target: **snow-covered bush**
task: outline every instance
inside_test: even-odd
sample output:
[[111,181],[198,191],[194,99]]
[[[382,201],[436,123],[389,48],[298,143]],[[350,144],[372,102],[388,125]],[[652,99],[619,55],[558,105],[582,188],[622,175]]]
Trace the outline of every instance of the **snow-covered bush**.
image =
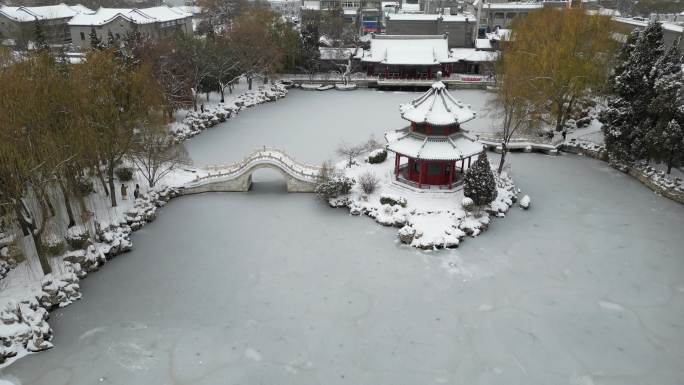
[[375,164],[381,163],[385,161],[387,158],[387,151],[384,149],[376,149],[371,152],[368,157],[368,163]]
[[316,185],[315,190],[316,194],[323,199],[326,200],[340,196],[349,194],[354,184],[356,183],[354,179],[341,175],[334,175],[320,182]]
[[57,255],[63,252],[65,245],[64,241],[54,234],[50,233],[46,233],[42,238],[42,249],[50,255]]
[[80,249],[84,247],[88,243],[89,239],[89,234],[87,230],[82,226],[75,226],[68,229],[65,238],[67,242],[72,249]]
[[520,207],[524,209],[528,209],[531,203],[530,198],[528,195],[525,195],[520,201],[519,203]]
[[407,203],[407,202],[406,198],[390,194],[382,194],[380,198],[380,203],[385,204],[392,205],[390,206],[398,205],[402,207],[406,207]]
[[474,206],[474,201],[470,198],[466,197],[462,200],[461,205],[465,211],[471,211]]
[[474,164],[467,170],[464,183],[464,193],[465,197],[471,198],[474,204],[478,206],[486,205],[492,202],[497,196],[496,182],[487,157],[486,152],[482,152]]
[[77,192],[80,196],[84,197],[94,192],[95,191],[93,182],[90,178],[84,177],[80,177],[76,179],[76,188]]
[[127,182],[132,180],[133,176],[133,170],[132,168],[124,167],[120,167],[115,170],[115,173],[118,180],[122,182]]
[[366,194],[372,194],[376,189],[379,183],[379,180],[373,172],[367,171],[359,177],[359,184],[362,190]]

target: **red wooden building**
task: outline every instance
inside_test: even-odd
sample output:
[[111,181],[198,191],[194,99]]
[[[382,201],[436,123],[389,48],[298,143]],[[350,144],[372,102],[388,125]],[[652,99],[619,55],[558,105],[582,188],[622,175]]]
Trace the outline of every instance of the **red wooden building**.
[[450,189],[462,183],[465,172],[472,162],[472,158],[483,152],[483,146],[470,137],[467,132],[461,128],[461,124],[475,118],[475,113],[470,107],[453,98],[442,81],[436,81],[427,93],[416,99],[400,106],[401,116],[412,124],[408,127],[388,135],[388,150],[396,154],[394,172],[397,180],[422,188],[437,186]]

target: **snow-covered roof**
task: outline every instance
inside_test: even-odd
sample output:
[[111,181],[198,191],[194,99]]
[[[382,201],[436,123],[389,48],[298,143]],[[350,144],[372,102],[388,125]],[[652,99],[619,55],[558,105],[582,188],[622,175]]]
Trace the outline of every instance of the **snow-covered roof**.
[[404,21],[436,21],[439,19],[446,22],[464,22],[468,20],[474,21],[475,17],[469,14],[446,15],[436,14],[412,14],[401,13],[397,14],[392,14],[388,16],[389,20]]
[[304,0],[303,4],[301,8],[303,10],[320,10],[320,1],[306,0]]
[[0,5],[0,14],[16,22],[25,22],[37,20],[47,20],[54,19],[71,18],[78,14],[85,13],[93,13],[94,11],[84,6],[79,4],[71,6],[62,3],[57,5],[30,7],[12,7]]
[[492,50],[493,48],[490,39],[481,39],[477,38],[475,42],[475,47],[476,49],[487,50]]
[[[324,47],[319,47],[320,56],[321,60],[347,60],[351,55],[356,53],[355,48],[346,48]],[[362,50],[361,48],[358,49]]]
[[370,41],[370,50],[366,51],[361,61],[367,62],[380,63],[392,65],[431,65],[443,63],[454,62],[450,55],[446,35],[374,35]]
[[431,87],[431,88],[420,97],[408,103],[400,105],[400,112],[403,119],[418,123],[427,123],[440,126],[459,124],[466,122],[475,118],[476,113],[469,107],[454,98],[448,91],[444,83],[437,81]]
[[413,13],[420,12],[420,4],[411,4],[404,2],[401,7],[401,11],[404,13]]
[[455,60],[459,60],[473,62],[492,62],[497,60],[498,56],[498,52],[492,51],[486,51],[478,50],[471,48],[454,48],[450,50],[452,56]]
[[461,133],[447,137],[433,137],[418,135],[407,133],[407,134],[392,142],[387,145],[387,150],[409,157],[416,159],[431,160],[456,160],[469,157],[482,152],[483,146],[467,136]]
[[120,17],[136,24],[146,24],[172,21],[192,17],[192,13],[188,13],[176,8],[171,8],[166,5],[162,6],[138,9],[122,8],[100,8],[95,13],[89,14],[79,14],[72,18],[68,23],[69,25],[94,26],[98,26],[107,24],[118,17]]
[[[622,17],[613,17],[612,20],[620,23],[627,24],[639,27],[645,27],[648,25],[649,21],[643,19],[639,19]],[[675,32],[682,33],[684,32],[684,26],[679,25],[671,22],[660,22],[663,29]]]
[[540,2],[505,2],[503,3],[487,3],[483,5],[483,8],[493,10],[501,10],[516,9],[523,10],[528,9],[530,10],[543,8],[543,4]]
[[486,38],[490,40],[510,40],[510,37],[512,33],[512,31],[513,30],[509,29],[498,28],[492,32],[488,33],[486,33]]

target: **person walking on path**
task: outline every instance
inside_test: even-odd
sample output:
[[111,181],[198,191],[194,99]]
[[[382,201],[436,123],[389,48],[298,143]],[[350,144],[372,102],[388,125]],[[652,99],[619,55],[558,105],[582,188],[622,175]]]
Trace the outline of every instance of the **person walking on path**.
[[127,200],[127,185],[124,183],[122,183],[121,186],[121,192],[122,200]]
[[134,193],[134,198],[136,199],[140,197],[139,184],[136,184],[135,187],[134,191],[133,195]]

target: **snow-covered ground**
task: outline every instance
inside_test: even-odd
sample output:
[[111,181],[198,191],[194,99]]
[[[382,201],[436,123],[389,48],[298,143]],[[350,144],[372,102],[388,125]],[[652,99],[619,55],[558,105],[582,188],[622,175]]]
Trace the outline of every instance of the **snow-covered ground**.
[[[517,192],[512,180],[505,171],[500,177],[496,176],[498,195],[492,204],[477,212],[469,211],[463,208],[462,204],[464,197],[462,187],[447,191],[414,189],[396,181],[393,174],[394,163],[391,152],[387,160],[378,164],[371,164],[360,158],[353,167],[347,167],[347,161],[343,160],[336,165],[336,170],[357,182],[348,196],[331,199],[331,205],[348,207],[352,215],[367,215],[381,225],[399,227],[398,236],[403,242],[422,249],[447,248],[457,247],[462,239],[467,235],[476,236],[489,226],[492,216],[503,217],[517,198]],[[374,175],[378,181],[378,187],[370,194],[365,194],[359,183],[361,176],[368,173]],[[395,202],[404,201],[404,205],[380,202],[384,196]]]

